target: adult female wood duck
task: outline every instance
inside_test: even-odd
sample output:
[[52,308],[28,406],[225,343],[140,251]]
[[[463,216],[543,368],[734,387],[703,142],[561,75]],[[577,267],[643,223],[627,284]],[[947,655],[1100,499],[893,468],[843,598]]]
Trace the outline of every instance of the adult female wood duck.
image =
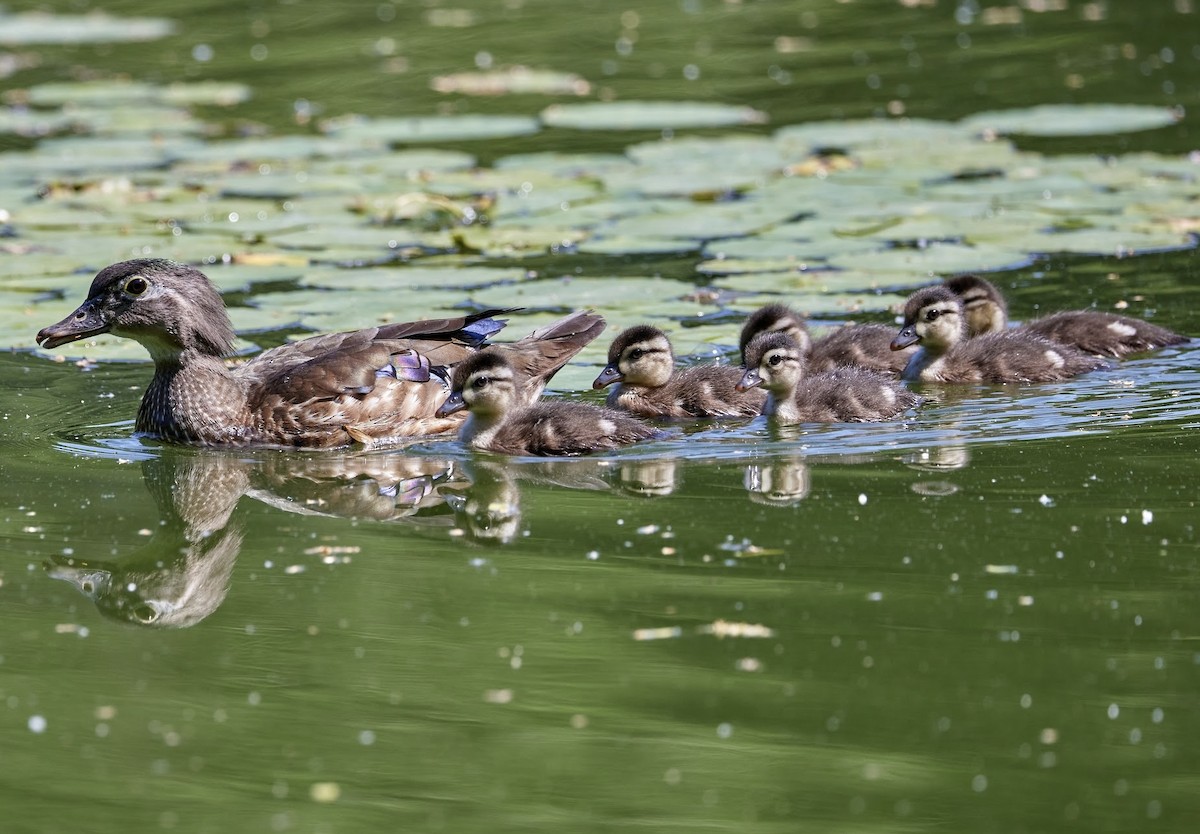
[[617,382],[607,397],[607,404],[645,417],[660,418],[693,418],[757,416],[767,396],[760,390],[737,391],[736,385],[742,374],[741,370],[730,366],[704,365],[676,369],[671,343],[664,332],[654,326],[640,325],[625,330],[614,339],[608,351],[608,363],[592,384],[596,390]]
[[[1139,319],[1095,310],[1080,310],[1054,313],[1022,324],[1021,330],[1098,355],[1118,358],[1130,354],[1152,350],[1189,341],[1189,337]],[[944,285],[962,299],[966,317],[968,334],[973,337],[981,334],[1004,331],[1007,327],[1007,304],[1000,292],[992,283],[977,275],[967,274],[947,279]]]
[[[155,371],[138,410],[136,432],[170,441],[210,446],[339,447],[357,443],[372,446],[455,430],[463,418],[434,414],[445,394],[449,368],[476,352],[504,323],[492,317],[506,310],[489,310],[455,318],[391,324],[305,339],[269,350],[230,370],[222,359],[231,352],[234,331],[219,294],[205,275],[190,266],[159,259],[138,259],[112,265],[97,273],[84,303],[67,318],[38,332],[37,341],[44,349],[105,332],[139,341],[154,359]],[[605,327],[602,317],[589,313],[575,313],[503,348],[517,370],[518,395],[525,401],[534,401],[552,375]]]
[[888,376],[861,368],[845,367],[814,374],[805,374],[805,358],[802,348],[787,333],[761,333],[747,345],[745,356],[747,367],[739,384],[741,388],[764,387],[770,395],[762,411],[775,422],[785,424],[809,422],[871,422],[895,419],[922,400]]
[[847,325],[836,329],[820,339],[812,340],[803,319],[799,313],[783,304],[772,304],[761,308],[750,315],[743,326],[739,342],[739,349],[744,361],[747,345],[760,333],[781,332],[792,338],[806,355],[808,369],[813,372],[825,372],[840,367],[859,367],[896,376],[900,375],[915,349],[896,352],[890,348],[895,328],[881,324],[867,324]]
[[520,379],[506,355],[491,347],[468,358],[454,367],[450,396],[436,413],[444,417],[466,409],[470,414],[460,431],[460,440],[473,448],[505,454],[549,456],[581,455],[597,451],[613,450],[653,436],[658,432],[654,428],[620,411],[577,402],[561,401],[526,404],[520,394]]
[[1048,340],[1031,332],[1007,331],[968,338],[966,319],[961,299],[946,286],[938,285],[915,292],[906,302],[903,327],[892,342],[893,348],[902,349],[917,343],[919,349],[909,362],[903,374],[903,379],[933,382],[970,383],[1046,382],[1065,379],[1107,366],[1103,360],[1073,347]]

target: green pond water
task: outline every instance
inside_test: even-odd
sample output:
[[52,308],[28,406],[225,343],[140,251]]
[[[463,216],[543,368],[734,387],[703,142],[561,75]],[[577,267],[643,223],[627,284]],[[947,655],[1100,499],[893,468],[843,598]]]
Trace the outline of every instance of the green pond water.
[[[1200,269],[1189,236],[1200,218],[1195,113],[1152,131],[1091,129],[983,147],[942,125],[923,169],[905,142],[864,140],[857,169],[828,175],[829,191],[762,173],[793,162],[785,125],[903,115],[949,124],[979,112],[1054,103],[1200,107],[1200,28],[1194,3],[688,2],[620,4],[512,3],[108,3],[107,13],[173,20],[174,33],[150,41],[53,45],[4,40],[9,105],[44,84],[201,81],[248,85],[250,99],[186,110],[184,143],[145,102],[81,103],[80,88],[38,117],[82,119],[83,128],[0,133],[1,319],[8,349],[0,359],[0,771],[0,832],[724,831],[1193,832],[1200,815],[1200,344],[1132,358],[1066,384],[922,390],[931,400],[901,423],[771,429],[759,422],[674,426],[664,438],[604,458],[548,462],[469,454],[452,440],[427,440],[406,449],[319,454],[182,450],[132,437],[132,418],[151,370],[139,348],[100,342],[57,350],[78,364],[32,350],[32,333],[74,309],[95,270],[140,248],[201,262],[225,291],[247,350],[311,332],[489,302],[527,304],[505,332],[521,334],[566,306],[593,304],[615,325],[555,381],[556,395],[584,398],[615,328],[645,318],[670,327],[682,354],[727,353],[743,312],[782,293],[830,324],[851,317],[891,323],[895,301],[944,270],[991,267],[1017,321],[1070,306],[1120,310],[1200,335]],[[343,116],[536,116],[565,95],[471,96],[432,90],[432,77],[519,64],[580,75],[597,99],[716,103],[753,108],[771,121],[667,130],[575,130],[542,124],[523,134],[417,143],[419,165],[364,146],[257,146],[278,172],[305,173],[304,186],[254,181],[224,143],[317,135],[316,122]],[[419,226],[366,222],[346,204],[424,188],[495,216],[473,246],[450,241],[446,216],[421,213]],[[511,208],[511,170],[534,185],[576,213]],[[980,196],[1009,208],[1002,237],[964,208]],[[1040,255],[1048,224],[1072,236],[1068,254]],[[246,234],[222,224],[234,206],[259,224]],[[102,117],[158,125],[113,137]],[[1116,257],[1103,240],[1138,242],[1136,257]],[[415,167],[432,174],[392,187],[388,178]],[[817,279],[780,263],[813,258]],[[783,211],[793,186],[813,202]],[[716,306],[686,299],[711,284]],[[889,171],[886,150],[916,174]],[[187,200],[209,197],[214,221]],[[1119,155],[1102,172],[1093,154]]]

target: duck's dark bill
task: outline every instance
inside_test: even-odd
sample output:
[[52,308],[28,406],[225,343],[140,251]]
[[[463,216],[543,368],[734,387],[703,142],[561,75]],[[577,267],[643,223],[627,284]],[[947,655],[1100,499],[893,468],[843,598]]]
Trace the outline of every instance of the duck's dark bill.
[[40,330],[35,339],[42,348],[51,349],[77,340],[107,332],[110,325],[97,312],[89,302],[61,321]]
[[746,370],[742,377],[735,386],[736,391],[747,391],[760,385],[762,381],[759,371],[755,368],[751,368]]
[[909,326],[902,329],[890,344],[891,350],[901,350],[919,341],[919,338],[913,326]]
[[435,416],[440,417],[444,417],[466,408],[466,404],[460,392],[453,392],[449,397],[436,411]]
[[600,389],[608,385],[621,380],[622,376],[620,372],[615,366],[610,365],[605,367],[593,382],[593,389]]

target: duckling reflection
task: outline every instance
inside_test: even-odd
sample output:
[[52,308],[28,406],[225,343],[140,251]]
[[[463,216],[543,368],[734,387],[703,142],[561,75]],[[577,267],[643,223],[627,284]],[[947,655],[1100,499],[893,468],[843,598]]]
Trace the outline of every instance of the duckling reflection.
[[447,497],[454,512],[459,528],[476,541],[506,544],[515,539],[520,531],[521,515],[520,490],[516,480],[506,467],[488,462],[475,461],[471,469],[471,483],[461,494]]
[[746,466],[744,472],[743,483],[751,501],[761,504],[773,506],[794,506],[807,497],[811,490],[811,477],[809,468],[802,458],[790,457],[765,463],[759,463]]
[[648,496],[664,496],[672,494],[678,486],[678,461],[671,457],[651,460],[622,462],[618,470],[618,481],[621,489],[626,492]]
[[187,628],[209,617],[224,601],[243,539],[242,525],[233,514],[243,493],[290,512],[450,525],[453,520],[439,493],[454,480],[452,466],[444,460],[406,457],[399,454],[310,458],[276,456],[264,461],[229,454],[163,450],[162,456],[143,461],[143,477],[162,519],[147,543],[125,558],[106,560],[55,555],[43,567],[51,577],[73,583],[109,619],[161,628]]
[[472,540],[483,543],[508,544],[522,533],[521,480],[530,485],[574,490],[603,491],[611,490],[611,465],[609,461],[590,459],[550,460],[519,464],[475,458],[465,465],[465,477],[453,488],[444,489],[441,495],[454,511],[454,520],[460,530]]

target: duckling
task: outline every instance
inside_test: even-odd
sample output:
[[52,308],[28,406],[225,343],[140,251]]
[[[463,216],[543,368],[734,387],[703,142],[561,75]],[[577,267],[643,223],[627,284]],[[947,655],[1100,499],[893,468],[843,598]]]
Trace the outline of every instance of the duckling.
[[968,339],[966,317],[961,299],[946,286],[938,285],[918,291],[907,300],[904,312],[904,325],[891,344],[897,350],[916,344],[920,349],[910,360],[903,374],[905,380],[920,380],[928,382],[979,383],[1043,382],[1065,379],[1107,366],[1103,360],[1072,347],[1045,339],[1035,334],[1018,331],[991,333]]
[[819,340],[813,341],[800,314],[783,304],[772,304],[760,308],[748,317],[741,331],[739,349],[743,359],[748,345],[756,335],[766,332],[783,332],[793,339],[806,355],[809,369],[814,372],[824,372],[840,367],[859,367],[899,377],[915,349],[896,352],[889,347],[895,330],[884,324],[859,324],[840,327]]
[[460,431],[459,440],[477,449],[505,454],[551,456],[580,455],[598,451],[613,450],[657,435],[654,428],[620,411],[583,403],[561,401],[523,404],[519,391],[520,382],[509,360],[493,347],[472,356],[455,366],[449,398],[436,410],[439,417],[445,417],[465,409],[470,412]]
[[[1137,318],[1092,310],[1059,312],[1024,323],[1019,329],[1063,344],[1076,347],[1088,353],[1116,358],[1189,341],[1189,337]],[[1007,329],[1007,303],[993,283],[977,275],[967,274],[947,279],[945,285],[962,299],[970,337]]]
[[768,400],[762,412],[781,425],[808,422],[871,422],[895,419],[922,400],[886,375],[860,368],[846,367],[806,376],[804,355],[800,346],[786,333],[760,333],[747,346],[745,355],[747,367],[738,385],[742,388],[763,387],[768,391]]
[[[274,348],[230,370],[223,360],[231,351],[234,332],[221,297],[207,277],[191,266],[160,259],[138,259],[111,265],[95,275],[86,300],[73,314],[37,333],[38,344],[47,349],[105,332],[139,341],[152,355],[155,371],[138,410],[135,430],[144,436],[197,445],[330,448],[355,444],[373,446],[456,430],[463,417],[439,418],[433,412],[444,395],[450,367],[480,349],[505,323],[493,317],[508,310],[495,309],[447,319],[387,324],[360,330],[312,337]],[[519,372],[522,401],[535,400],[548,380],[605,327],[603,317],[578,311],[504,348]]]
[[741,370],[730,366],[706,365],[676,369],[671,343],[664,332],[653,326],[641,325],[626,329],[613,340],[608,353],[608,363],[592,384],[595,390],[618,382],[607,396],[607,405],[646,417],[671,418],[694,418],[758,416],[767,396],[761,390],[737,391],[736,385],[742,374]]

